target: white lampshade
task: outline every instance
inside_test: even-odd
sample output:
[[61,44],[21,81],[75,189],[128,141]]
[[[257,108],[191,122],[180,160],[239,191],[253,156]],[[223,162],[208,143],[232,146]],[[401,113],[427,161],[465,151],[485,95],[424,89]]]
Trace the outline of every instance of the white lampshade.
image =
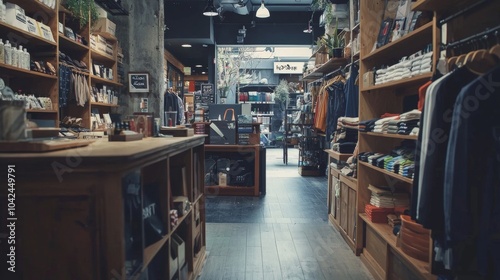
[[256,15],[257,18],[266,18],[270,17],[270,13],[268,9],[265,7],[263,2],[262,1],[260,8],[257,10]]

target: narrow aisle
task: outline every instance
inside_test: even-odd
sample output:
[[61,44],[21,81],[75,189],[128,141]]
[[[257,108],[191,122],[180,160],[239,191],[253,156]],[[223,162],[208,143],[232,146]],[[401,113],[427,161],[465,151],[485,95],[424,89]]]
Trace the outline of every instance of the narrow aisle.
[[202,280],[226,279],[230,280],[243,279],[326,279],[373,279],[358,257],[354,255],[340,235],[328,222],[326,205],[327,177],[301,177],[298,173],[297,166],[298,150],[289,148],[289,165],[283,165],[281,149],[267,149],[267,195],[260,197],[230,197],[218,196],[206,197],[206,233],[208,258],[201,276]]

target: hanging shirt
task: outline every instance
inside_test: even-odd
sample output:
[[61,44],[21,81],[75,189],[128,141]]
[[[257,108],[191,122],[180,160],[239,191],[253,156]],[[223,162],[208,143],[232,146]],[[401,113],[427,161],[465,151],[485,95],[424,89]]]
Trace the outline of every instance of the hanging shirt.
[[358,68],[356,65],[352,65],[351,68],[350,77],[347,79],[345,87],[345,98],[346,96],[345,115],[347,117],[359,117],[358,109],[359,111],[359,89],[355,82],[358,77]]
[[454,258],[451,267],[461,270],[471,267],[477,267],[479,274],[487,279],[500,279],[500,215],[500,83],[498,79],[500,75],[500,66],[476,79],[462,90],[456,100],[447,152],[444,182],[444,205],[446,240],[453,249]]
[[337,122],[338,118],[345,115],[345,98],[344,83],[339,81],[327,87],[326,92],[328,96],[328,101],[326,119],[326,141],[329,142],[333,134],[337,128]]

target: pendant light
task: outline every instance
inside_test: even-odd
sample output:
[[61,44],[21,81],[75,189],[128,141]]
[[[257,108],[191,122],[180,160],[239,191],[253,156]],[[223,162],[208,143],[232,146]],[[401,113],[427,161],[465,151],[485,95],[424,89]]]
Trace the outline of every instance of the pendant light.
[[260,8],[257,10],[256,15],[257,18],[266,18],[270,17],[270,13],[268,9],[264,6],[264,0],[262,0]]
[[203,13],[203,15],[213,17],[218,15],[218,13],[215,8],[213,4],[213,0],[208,0],[208,3]]

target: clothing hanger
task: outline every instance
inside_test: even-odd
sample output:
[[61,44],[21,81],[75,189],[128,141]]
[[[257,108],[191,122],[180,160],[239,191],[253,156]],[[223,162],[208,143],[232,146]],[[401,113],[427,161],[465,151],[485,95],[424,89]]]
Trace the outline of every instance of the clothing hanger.
[[497,60],[494,55],[490,54],[488,47],[488,35],[483,36],[484,42],[483,48],[473,52],[472,58],[468,61],[466,65],[471,72],[481,75],[487,72],[497,65]]

